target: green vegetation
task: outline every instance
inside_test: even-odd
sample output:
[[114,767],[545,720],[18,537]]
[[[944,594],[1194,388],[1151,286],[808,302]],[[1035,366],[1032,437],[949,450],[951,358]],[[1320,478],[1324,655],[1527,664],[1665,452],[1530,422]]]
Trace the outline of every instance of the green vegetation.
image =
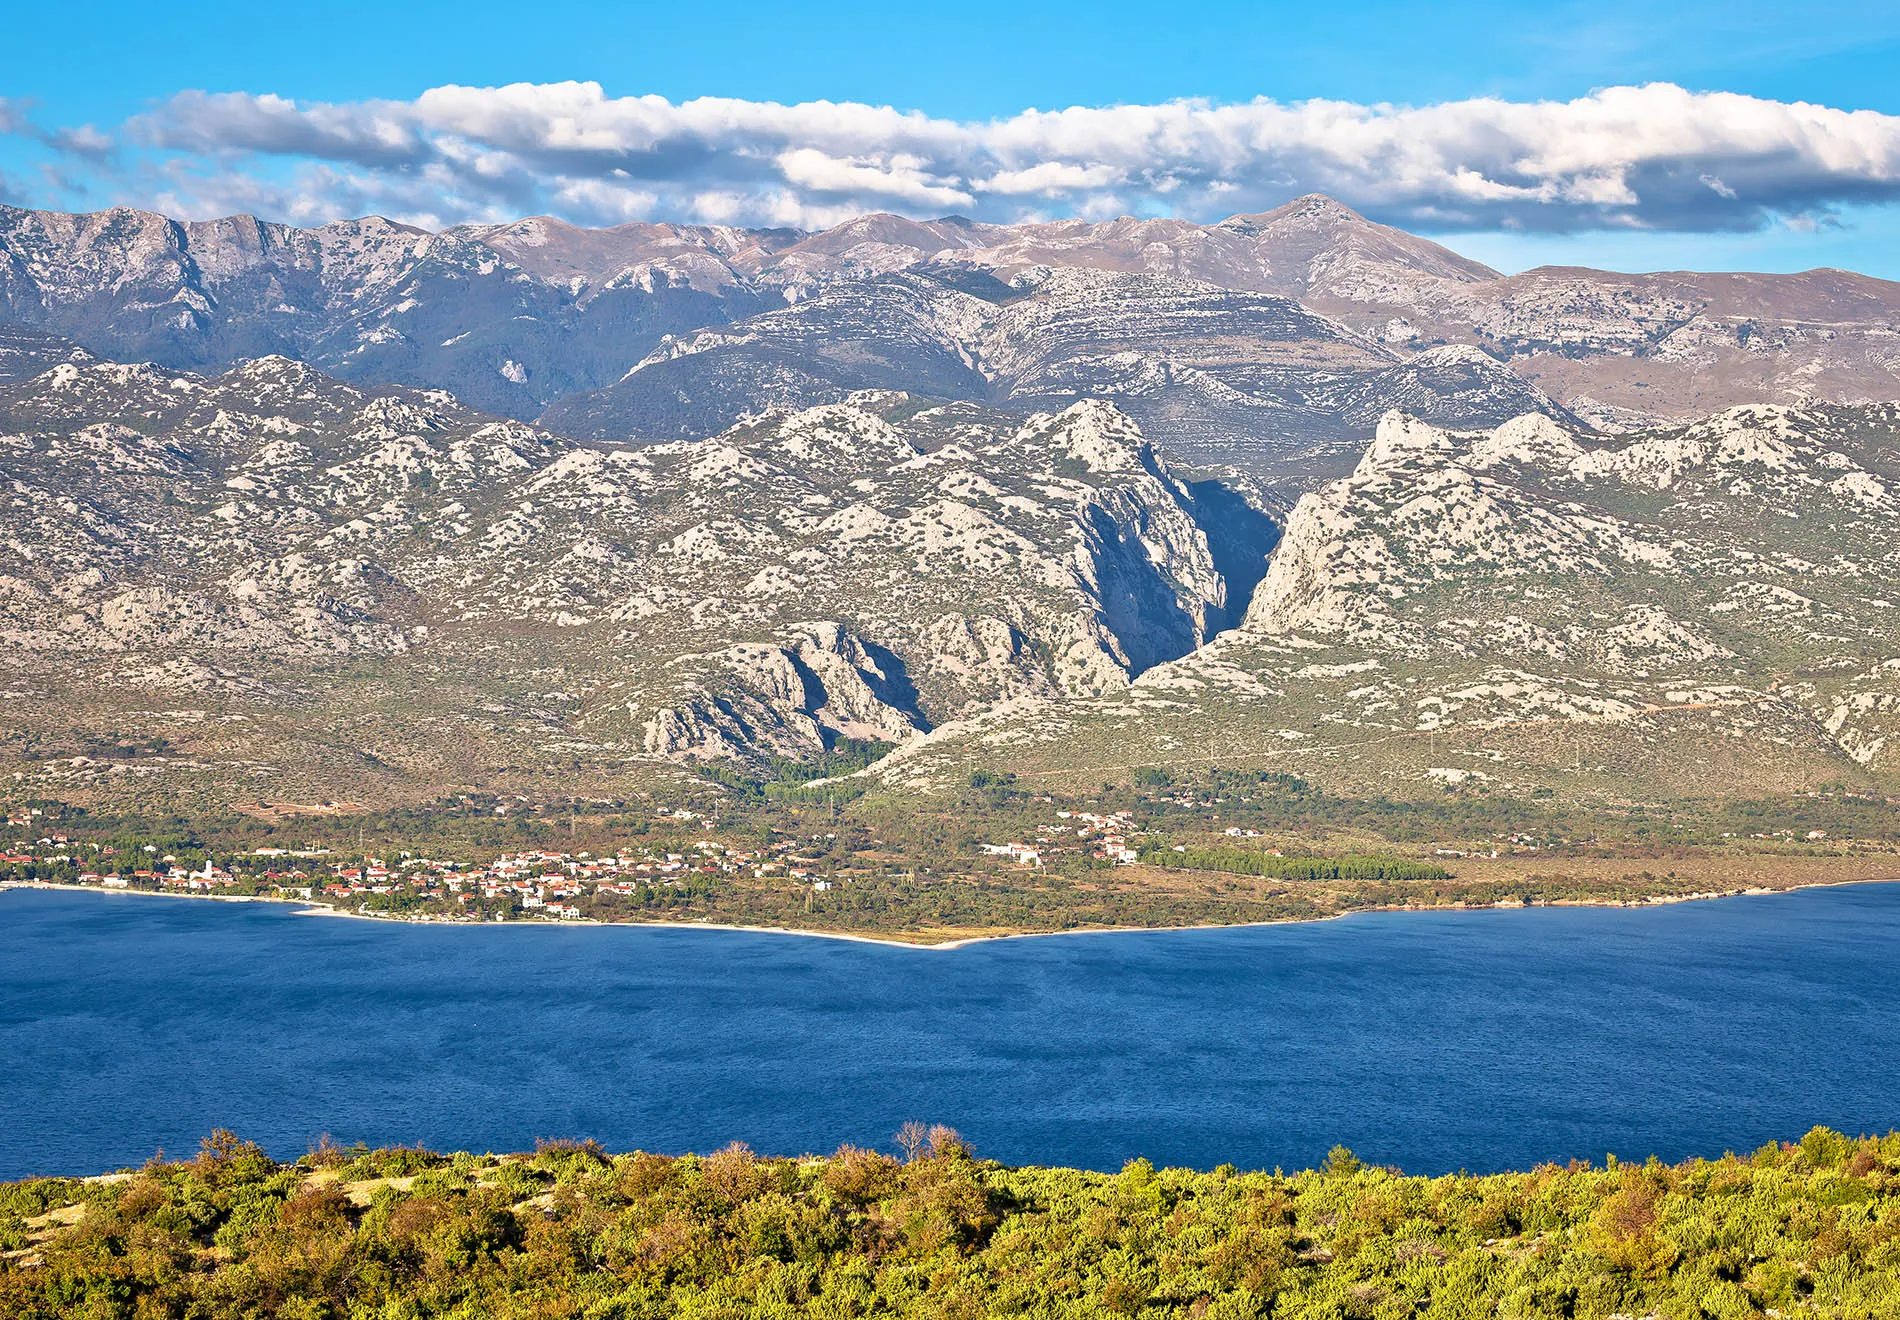
[[1140,855],[1144,863],[1170,869],[1204,870],[1288,880],[1312,881],[1325,880],[1407,881],[1452,879],[1452,873],[1439,865],[1385,855],[1352,855],[1333,858],[1310,856],[1280,856],[1255,850],[1232,848],[1155,848],[1144,849]]
[[[456,793],[419,806],[319,814],[143,814],[37,798],[12,802],[14,853],[0,857],[0,880],[72,882],[85,873],[130,875],[129,888],[159,888],[159,872],[193,872],[213,859],[230,877],[218,892],[233,895],[314,889],[315,900],[380,915],[478,920],[542,918],[517,894],[469,885],[452,894],[430,877],[446,867],[483,868],[503,854],[537,856],[512,874],[538,880],[574,875],[566,860],[632,859],[619,887],[589,885],[561,895],[562,909],[595,921],[658,920],[784,926],[922,940],[1090,927],[1208,925],[1312,919],[1374,908],[1639,901],[1900,876],[1900,812],[1894,801],[1830,783],[1786,798],[1581,808],[1489,792],[1447,793],[1419,800],[1342,796],[1291,774],[1227,768],[1172,772],[1148,766],[1090,792],[1051,793],[1001,769],[977,768],[953,790],[917,795],[849,775],[885,750],[882,744],[842,740],[821,759],[672,768],[639,792],[613,798]],[[389,874],[324,890],[378,860]]]
[[1855,1140],[1818,1127],[1799,1142],[1684,1164],[1576,1164],[1487,1176],[1405,1177],[1336,1149],[1321,1169],[1292,1175],[1158,1169],[1138,1159],[1114,1175],[979,1161],[953,1131],[906,1125],[898,1157],[847,1147],[828,1159],[762,1159],[738,1144],[708,1156],[610,1155],[591,1143],[549,1142],[532,1155],[501,1158],[323,1147],[289,1166],[222,1132],[191,1162],[155,1163],[117,1182],[46,1179],[0,1187],[0,1313],[21,1320],[85,1317],[404,1317],[897,1317],[1296,1317],[1300,1320],[1654,1316],[1680,1320],[1781,1316],[1890,1318],[1900,1313],[1900,1134]]
[[840,738],[821,756],[804,760],[766,756],[750,767],[713,763],[694,769],[695,776],[731,789],[742,802],[755,804],[762,801],[818,803],[840,806],[864,794],[865,782],[818,782],[855,774],[894,750],[894,744],[882,741]]

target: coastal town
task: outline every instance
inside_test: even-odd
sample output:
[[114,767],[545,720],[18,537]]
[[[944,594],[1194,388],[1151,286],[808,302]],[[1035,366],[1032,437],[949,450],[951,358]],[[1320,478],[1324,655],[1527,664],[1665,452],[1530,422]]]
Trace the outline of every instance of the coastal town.
[[[352,852],[325,846],[262,846],[220,857],[210,848],[168,853],[157,844],[108,843],[49,828],[33,838],[16,837],[0,856],[0,883],[65,886],[211,897],[302,901],[357,915],[419,921],[618,921],[689,904],[723,884],[759,885],[809,894],[806,904],[886,869],[896,860],[839,846],[836,832],[743,841],[682,828],[707,823],[695,812],[667,809],[653,819],[661,834],[607,850],[532,847],[498,853],[485,861],[466,861],[402,850]],[[1133,814],[1058,810],[1048,823],[1007,841],[978,843],[968,869],[1040,870],[1057,863],[1097,867],[1126,866],[1139,860]],[[35,810],[11,814],[7,824],[24,835],[45,820]],[[912,884],[921,879],[914,865],[901,873]]]
[[384,920],[456,924],[683,923],[820,931],[928,942],[1021,931],[1310,919],[1366,908],[1656,902],[1891,875],[1892,842],[1887,804],[1837,792],[1818,792],[1696,821],[1652,822],[1633,812],[1617,837],[1579,835],[1572,819],[1528,805],[1448,792],[1441,804],[1336,801],[1291,775],[1223,770],[1183,779],[1148,769],[1128,788],[1071,796],[1034,791],[1007,774],[973,774],[967,792],[941,806],[903,811],[771,798],[740,777],[702,773],[670,799],[554,799],[462,792],[407,810],[310,816],[260,810],[214,821],[104,814],[49,798],[10,803],[0,841],[0,888],[26,886],[294,904],[303,912]]

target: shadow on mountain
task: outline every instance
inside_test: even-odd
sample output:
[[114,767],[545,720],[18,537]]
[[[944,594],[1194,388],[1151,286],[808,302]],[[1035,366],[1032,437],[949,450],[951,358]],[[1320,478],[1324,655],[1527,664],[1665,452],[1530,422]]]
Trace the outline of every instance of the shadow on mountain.
[[1211,479],[1187,483],[1195,519],[1207,538],[1214,563],[1226,583],[1226,608],[1218,613],[1209,610],[1208,635],[1237,626],[1246,613],[1252,594],[1267,572],[1269,557],[1282,535],[1282,525],[1238,491],[1220,480]]
[[888,705],[911,714],[920,729],[928,731],[933,725],[922,709],[921,696],[911,678],[904,660],[891,649],[859,637],[858,644],[882,674],[881,680],[867,675],[866,681],[878,699]]
[[1134,674],[1189,653],[1198,643],[1195,618],[1183,607],[1173,587],[1139,544],[1128,541],[1107,511],[1093,505],[1083,514],[1100,545],[1097,587],[1101,617],[1120,644]]

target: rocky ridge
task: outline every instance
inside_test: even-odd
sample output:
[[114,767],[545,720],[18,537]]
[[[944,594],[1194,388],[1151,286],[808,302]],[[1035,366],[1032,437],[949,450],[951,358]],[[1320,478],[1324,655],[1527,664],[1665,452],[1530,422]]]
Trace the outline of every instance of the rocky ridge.
[[435,682],[448,674],[493,714],[521,714],[528,744],[577,740],[633,757],[815,753],[840,736],[896,740],[1013,698],[1104,693],[1193,648],[1236,617],[1264,567],[1274,524],[1229,490],[1177,477],[1126,415],[1098,400],[1020,420],[967,405],[929,405],[900,394],[867,394],[813,409],[773,412],[708,440],[601,449],[467,409],[445,393],[357,390],[285,358],[264,358],[215,379],[115,363],[69,362],[0,389],[0,446],[8,535],[0,569],[0,634],[19,680],[132,703],[179,690],[270,708],[313,682]]
[[1044,268],[1017,275],[1015,284],[947,283],[940,272],[913,271],[835,283],[788,307],[722,327],[667,339],[612,387],[558,403],[546,415],[550,426],[601,442],[619,435],[703,434],[731,414],[824,402],[847,390],[902,388],[929,396],[966,399],[1021,413],[1065,407],[1081,398],[1110,398],[1183,461],[1238,467],[1293,491],[1336,473],[1385,409],[1397,403],[1449,425],[1490,424],[1532,409],[1576,419],[1481,350],[1453,344],[1406,357],[1285,297],[1232,290],[1175,275]]
[[1392,413],[1351,475],[1302,498],[1240,627],[1105,699],[1018,710],[940,734],[893,759],[880,773],[920,784],[1003,756],[1035,773],[1086,780],[1111,768],[1193,761],[1294,769],[1360,788],[1400,793],[1492,785],[1587,795],[1716,793],[1841,783],[1892,786],[1900,761],[1900,408],[1738,408],[1695,423],[1604,442],[1532,414],[1484,432],[1453,432]]
[[875,387],[1027,411],[1089,395],[1122,399],[1163,449],[1302,483],[1338,475],[1392,401],[1442,426],[1491,426],[1531,408],[1617,432],[1747,403],[1872,402],[1900,397],[1900,285],[1836,271],[1786,275],[1623,274],[1551,268],[1508,277],[1318,196],[1214,224],[1132,219],[1005,226],[867,215],[819,234],[652,223],[589,231],[543,217],[432,234],[372,217],[303,230],[242,217],[187,223],[125,209],[78,216],[0,208],[0,322],[66,337],[96,356],[203,372],[278,353],[359,383],[447,389],[472,406],[611,442],[711,434],[764,405],[809,406]]
[[175,370],[221,370],[253,358],[283,354],[356,382],[447,389],[473,406],[527,420],[558,396],[609,382],[661,334],[746,315],[773,300],[765,294],[706,282],[689,261],[660,251],[594,283],[537,276],[505,259],[500,251],[460,231],[435,234],[374,217],[302,229],[243,216],[189,223],[123,208],[82,216],[0,207],[0,321],[69,337],[103,358],[154,362]]

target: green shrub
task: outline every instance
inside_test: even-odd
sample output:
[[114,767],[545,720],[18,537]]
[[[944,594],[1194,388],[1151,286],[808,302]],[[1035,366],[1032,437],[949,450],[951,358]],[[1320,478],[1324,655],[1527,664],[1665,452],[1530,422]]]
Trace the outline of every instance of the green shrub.
[[828,1160],[766,1159],[737,1144],[705,1157],[611,1156],[588,1143],[554,1142],[503,1162],[364,1151],[345,1172],[427,1164],[412,1185],[335,1183],[337,1170],[275,1165],[232,1137],[191,1162],[153,1165],[109,1190],[93,1185],[76,1226],[32,1229],[18,1210],[81,1203],[70,1179],[0,1185],[0,1316],[37,1320],[79,1315],[345,1317],[997,1316],[1403,1320],[1420,1317],[1751,1319],[1769,1313],[1883,1320],[1900,1310],[1900,1136],[1850,1138],[1824,1128],[1745,1156],[1674,1164],[1545,1166],[1523,1173],[1419,1179],[1366,1164],[1341,1145],[1310,1173],[1191,1172],[1134,1160],[1116,1175],[984,1163],[948,1128],[920,1129],[904,1143],[908,1159],[847,1147]]

